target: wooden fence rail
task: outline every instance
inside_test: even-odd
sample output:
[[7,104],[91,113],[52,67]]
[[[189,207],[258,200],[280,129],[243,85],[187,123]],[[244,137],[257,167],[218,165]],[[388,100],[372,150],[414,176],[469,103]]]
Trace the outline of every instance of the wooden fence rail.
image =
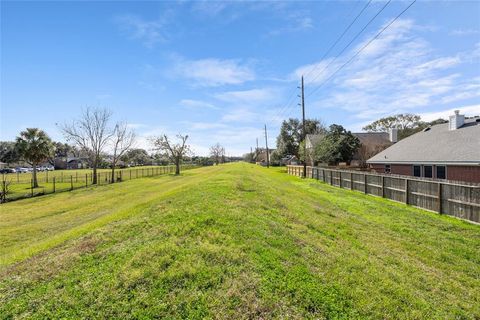
[[[306,176],[310,178],[320,180],[331,185],[389,199],[432,211],[457,217],[463,219],[475,222],[480,223],[480,185],[467,185],[440,181],[426,180],[414,177],[385,175],[366,172],[357,172],[353,171],[332,169],[317,167],[307,167],[307,171]],[[291,165],[286,167],[289,174],[301,177],[303,172],[303,166],[295,166]]]

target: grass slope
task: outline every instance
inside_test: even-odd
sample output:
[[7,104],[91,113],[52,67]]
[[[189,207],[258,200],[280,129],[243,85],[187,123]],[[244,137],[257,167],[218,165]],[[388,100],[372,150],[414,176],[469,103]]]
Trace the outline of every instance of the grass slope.
[[190,170],[180,177],[168,176],[140,179],[124,183],[19,201],[0,206],[0,318],[154,318],[327,318],[438,319],[453,318],[474,319],[480,317],[480,227],[385,200],[329,186],[313,180],[302,180],[282,173],[280,169],[268,169],[247,164],[235,164]]

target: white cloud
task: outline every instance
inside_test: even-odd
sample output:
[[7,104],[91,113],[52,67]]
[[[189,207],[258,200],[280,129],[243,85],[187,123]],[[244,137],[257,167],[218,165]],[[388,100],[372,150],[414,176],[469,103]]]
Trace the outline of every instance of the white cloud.
[[190,122],[183,122],[192,130],[206,130],[222,128],[228,127],[225,124],[217,122],[192,122],[188,121]]
[[197,109],[209,109],[218,110],[219,108],[212,104],[204,101],[188,99],[184,99],[180,101],[180,105],[188,108]]
[[197,1],[193,3],[192,10],[195,12],[210,16],[215,16],[221,13],[226,9],[229,2],[214,1],[210,1],[202,0],[201,1]]
[[285,26],[273,30],[268,32],[267,36],[275,36],[282,35],[287,33],[291,33],[304,31],[309,30],[314,28],[314,20],[310,17],[308,13],[303,11],[295,11],[297,12],[282,15],[286,18]]
[[275,99],[275,93],[273,89],[267,88],[262,89],[255,89],[239,91],[230,91],[214,95],[214,97],[222,101],[227,102],[234,105],[256,105],[264,102],[271,101]]
[[225,114],[222,117],[222,121],[225,122],[251,122],[256,120],[259,116],[260,115],[246,108],[236,108],[229,111]]
[[150,48],[156,45],[157,43],[166,41],[167,37],[165,30],[166,25],[166,21],[165,17],[150,21],[145,20],[142,18],[136,15],[127,14],[127,15],[116,16],[115,20],[121,29],[123,31],[131,38],[141,41],[146,47]]
[[420,115],[423,121],[432,121],[441,118],[447,120],[448,120],[450,115],[453,115],[455,110],[459,110],[460,114],[464,114],[466,116],[476,116],[480,115],[480,103],[479,105],[475,105],[465,106],[457,108],[452,108],[440,111],[432,112],[421,113]]
[[458,36],[462,36],[475,35],[480,34],[480,30],[476,29],[457,29],[450,32],[449,35]]
[[[315,83],[307,87],[306,96],[315,108],[329,108],[342,109],[347,112],[351,118],[365,121],[400,112],[416,112],[434,106],[440,107],[448,103],[460,102],[480,96],[480,85],[478,79],[474,78],[462,77],[455,68],[461,64],[476,63],[469,58],[476,49],[467,53],[463,52],[449,56],[438,56],[429,43],[416,32],[419,27],[410,20],[398,20],[392,27],[376,40],[352,62],[348,65],[320,90],[321,95],[309,95],[315,87]],[[336,62],[342,64],[360,48],[365,45],[365,41]],[[298,74],[308,72],[308,66],[298,67],[294,74]],[[315,64],[321,67],[326,65],[330,61],[324,60]],[[329,68],[326,73],[329,77],[337,68]],[[371,35],[366,37],[370,40]]]
[[242,64],[237,60],[226,60],[210,58],[211,59],[191,60],[181,60],[177,62],[174,72],[178,75],[182,77],[193,81],[194,84],[200,86],[216,86],[236,84],[241,84],[255,79],[255,74],[252,68],[246,64]]

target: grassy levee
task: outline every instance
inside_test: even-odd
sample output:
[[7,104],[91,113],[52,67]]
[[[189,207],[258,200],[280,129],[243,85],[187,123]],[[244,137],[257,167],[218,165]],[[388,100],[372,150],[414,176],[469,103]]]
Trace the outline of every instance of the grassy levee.
[[0,318],[121,318],[130,319],[162,317],[190,319],[211,318],[249,319],[253,318],[372,319],[479,319],[480,310],[480,226],[355,192],[337,188],[310,179],[304,180],[282,173],[282,169],[269,169],[247,164],[234,164],[190,170],[178,177],[167,176],[139,179],[123,183],[18,201],[0,206],[0,257]]

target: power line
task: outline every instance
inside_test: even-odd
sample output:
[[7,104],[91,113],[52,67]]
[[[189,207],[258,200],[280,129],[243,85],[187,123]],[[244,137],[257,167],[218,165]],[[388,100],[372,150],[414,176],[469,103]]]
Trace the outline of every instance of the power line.
[[367,47],[375,40],[389,27],[408,10],[416,1],[417,0],[413,0],[408,6],[393,19],[383,28],[372,38],[360,49],[348,60],[324,81],[317,87],[312,91],[310,92],[309,96],[313,95],[316,91],[317,91],[326,83],[332,78],[348,64],[354,59]]
[[[351,27],[358,19],[360,16],[366,9],[370,4],[373,1],[371,0],[366,3],[366,4],[357,15],[345,29],[342,33],[330,47],[320,59],[320,61],[324,59],[338,43],[348,31]],[[314,68],[312,68],[309,72],[304,75],[304,77],[308,77],[318,66],[318,64],[316,64]]]
[[389,0],[367,23],[350,41],[334,58],[334,59],[329,62],[322,70],[322,71],[315,76],[310,82],[311,83],[315,81],[332,63],[336,61],[338,57],[342,55],[345,51],[365,30],[380,14],[391,2],[391,0]]
[[[348,31],[370,4],[373,0],[369,0],[366,4],[356,16],[344,30],[342,33],[329,48],[325,53],[320,60],[323,60],[331,51],[338,43]],[[289,106],[290,108],[293,101],[294,103],[294,99],[296,91],[297,90],[294,90],[287,100],[287,103],[274,115],[274,119],[276,117],[282,118],[280,117],[285,117],[285,113],[288,112],[288,114],[292,113],[288,111]],[[312,68],[305,76],[307,76],[313,72],[318,66],[319,65],[314,65]],[[353,13],[353,10],[357,7],[356,5],[352,11]]]

